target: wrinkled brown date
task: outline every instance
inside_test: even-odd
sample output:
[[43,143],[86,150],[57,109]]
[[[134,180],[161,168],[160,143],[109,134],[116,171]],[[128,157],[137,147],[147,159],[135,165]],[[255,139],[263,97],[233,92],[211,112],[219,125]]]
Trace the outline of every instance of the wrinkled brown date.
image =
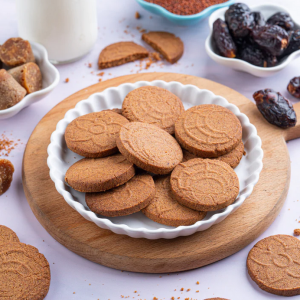
[[288,85],[287,89],[291,95],[297,98],[300,98],[300,77],[293,77],[295,78],[291,79],[289,84]]
[[232,5],[231,5],[227,11],[225,13],[225,19],[231,32],[235,38],[244,37],[245,37],[249,34],[251,29],[254,25],[254,20],[253,16],[250,16],[250,11],[249,7],[245,4],[241,3],[237,3]]
[[277,57],[264,51],[260,49],[255,45],[251,44],[247,44],[244,48],[239,51],[239,53],[238,58],[239,58],[252,64],[261,67],[272,67],[276,65],[277,63]]
[[251,11],[250,16],[253,17],[254,25],[259,26],[264,26],[266,22],[265,23],[265,19],[263,15],[259,12],[252,12]]
[[300,50],[300,30],[295,30],[297,31],[291,31],[290,34],[290,39],[289,44],[286,50],[284,51],[283,56],[289,55],[290,54],[298,50]]
[[276,25],[266,25],[264,26],[257,26],[253,29],[252,34],[254,41],[262,48],[272,54],[276,56],[280,56],[287,49],[289,42],[289,36],[287,32],[282,28]]
[[233,58],[236,57],[236,47],[234,42],[229,32],[228,28],[226,24],[223,20],[219,19],[218,19],[214,22],[213,27],[213,37],[216,45],[221,55],[229,58]]
[[294,23],[289,14],[288,14],[284,12],[278,12],[271,16],[267,21],[268,24],[273,25],[277,25],[281,27],[287,31],[293,30],[294,26]]
[[259,110],[266,120],[270,123],[277,126],[285,129],[290,127],[294,127],[297,121],[297,117],[292,105],[289,101],[278,92],[271,89],[264,89],[266,90],[261,90],[254,93],[253,97]]

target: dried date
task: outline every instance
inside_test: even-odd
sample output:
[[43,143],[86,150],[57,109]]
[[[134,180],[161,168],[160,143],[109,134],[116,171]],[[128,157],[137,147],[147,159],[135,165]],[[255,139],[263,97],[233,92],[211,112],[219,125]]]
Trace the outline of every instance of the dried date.
[[265,23],[265,19],[263,15],[259,12],[252,12],[251,11],[250,16],[253,17],[253,21],[255,26],[264,26],[266,22]]
[[236,57],[236,47],[234,42],[229,32],[228,28],[226,24],[223,20],[219,19],[218,19],[214,22],[213,27],[213,36],[216,46],[218,49],[221,55],[229,58],[233,58]]
[[255,42],[262,48],[273,55],[278,56],[282,55],[287,48],[289,43],[289,34],[282,28],[276,25],[266,25],[264,26],[257,26],[253,29],[252,34],[252,36]]
[[297,121],[297,117],[292,105],[289,101],[278,92],[271,89],[264,89],[266,90],[261,90],[254,93],[253,97],[256,102],[257,107],[265,119],[270,123],[277,126],[285,129],[290,127],[294,127]]
[[277,57],[262,50],[255,45],[251,44],[249,44],[241,50],[239,52],[239,56],[237,57],[247,62],[260,67],[272,67],[276,65],[277,63]]
[[291,95],[297,98],[300,98],[300,77],[293,77],[295,78],[291,79],[288,85],[287,89]]
[[253,28],[254,24],[254,20],[253,16],[250,16],[250,11],[249,7],[245,4],[241,3],[237,3],[232,5],[231,5],[227,11],[225,13],[225,19],[232,34],[235,38],[246,37],[250,32],[251,28]]
[[294,23],[289,14],[288,14],[284,12],[278,12],[271,16],[267,21],[268,24],[273,25],[277,25],[281,27],[287,31],[293,30],[294,26]]
[[289,55],[294,52],[298,50],[300,50],[300,28],[299,30],[293,31],[290,32],[289,44],[286,50],[284,51],[283,56]]

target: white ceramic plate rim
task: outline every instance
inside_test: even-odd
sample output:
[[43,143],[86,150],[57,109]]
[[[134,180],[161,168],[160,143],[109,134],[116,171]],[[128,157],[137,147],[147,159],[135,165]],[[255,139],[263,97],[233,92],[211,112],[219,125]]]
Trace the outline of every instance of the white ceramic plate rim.
[[[137,238],[143,237],[148,239],[169,238],[174,238],[180,236],[190,235],[202,229],[200,228],[205,226],[205,230],[217,222],[223,220],[234,210],[239,207],[252,192],[255,185],[259,179],[259,175],[262,169],[263,165],[262,161],[263,157],[263,151],[261,147],[261,140],[257,134],[255,126],[251,124],[247,116],[239,111],[238,107],[230,103],[224,98],[216,95],[210,91],[204,89],[200,89],[193,85],[184,85],[178,82],[166,82],[159,80],[150,82],[144,81],[137,82],[133,84],[129,83],[125,83],[117,87],[108,88],[102,92],[91,95],[88,99],[78,102],[75,108],[69,110],[63,119],[58,122],[56,129],[51,136],[51,141],[47,149],[48,155],[47,163],[50,170],[50,176],[54,183],[57,190],[64,198],[67,203],[81,214],[85,218],[93,222],[101,228],[109,229],[114,232],[120,234],[125,234]],[[257,165],[256,171],[251,174],[251,183],[247,184],[237,200],[222,211],[215,214],[208,219],[199,221],[192,225],[188,226],[182,226],[171,228],[161,228],[153,230],[141,227],[137,228],[132,228],[125,224],[117,224],[113,223],[108,219],[102,218],[98,218],[96,214],[91,211],[86,210],[82,204],[74,200],[73,196],[65,189],[65,182],[56,176],[60,171],[56,167],[60,165],[61,160],[56,154],[63,152],[61,142],[64,138],[65,127],[70,123],[70,116],[76,113],[83,115],[79,110],[83,104],[91,102],[93,98],[99,95],[105,96],[105,93],[111,91],[118,92],[124,87],[129,86],[133,89],[147,85],[159,86],[166,88],[176,85],[178,89],[186,89],[191,87],[199,92],[204,92],[208,93],[213,97],[220,99],[222,106],[226,107],[232,111],[242,122],[243,128],[247,127],[250,132],[248,140],[250,139],[255,140],[257,154],[255,162]]]
[[[219,55],[215,53],[211,47],[210,41],[212,38],[212,30],[214,21],[218,18],[221,13],[225,14],[225,12],[228,8],[227,7],[219,9],[212,13],[209,19],[210,34],[206,40],[205,45],[206,50],[210,57],[214,57],[216,61],[220,60],[231,62],[233,67],[235,65],[239,66],[244,67],[244,70],[250,69],[259,71],[263,71],[265,73],[273,73],[281,70],[285,67],[298,56],[300,55],[300,50],[295,51],[284,59],[279,65],[272,67],[265,68],[256,66],[249,63],[245,61],[235,58],[227,58]],[[282,6],[269,3],[265,4],[256,6],[249,6],[252,11],[259,11],[263,8],[271,7],[276,9],[280,12],[285,12],[289,13],[297,27],[300,27],[292,13]]]
[[6,115],[10,117],[13,116],[19,112],[24,108],[34,103],[39,101],[56,87],[59,82],[60,76],[58,70],[49,62],[47,50],[46,51],[45,47],[35,42],[30,42],[33,52],[38,52],[40,56],[41,61],[45,62],[45,67],[42,73],[43,77],[45,72],[51,73],[53,78],[52,83],[46,87],[40,90],[27,95],[19,102],[15,105],[9,108],[4,110],[0,110],[0,118],[6,116]]

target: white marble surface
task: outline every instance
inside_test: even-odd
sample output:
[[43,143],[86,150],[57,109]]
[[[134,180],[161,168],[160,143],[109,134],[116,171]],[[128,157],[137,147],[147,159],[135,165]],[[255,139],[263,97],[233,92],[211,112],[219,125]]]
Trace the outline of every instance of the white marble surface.
[[[16,170],[11,188],[0,199],[0,222],[16,231],[22,242],[36,246],[46,257],[50,263],[52,276],[50,290],[46,299],[67,299],[110,300],[121,299],[121,294],[131,299],[169,299],[173,296],[182,299],[189,298],[200,300],[211,297],[224,297],[232,300],[275,299],[280,298],[257,289],[247,275],[246,268],[246,258],[249,251],[256,241],[238,253],[221,261],[203,268],[177,274],[154,275],[123,272],[107,268],[88,261],[67,250],[52,238],[38,222],[31,211],[24,194],[22,186],[21,173],[22,158],[25,145],[32,131],[41,118],[55,105],[71,94],[98,81],[96,63],[100,50],[110,43],[125,40],[134,40],[140,43],[140,33],[136,30],[136,26],[151,30],[166,30],[176,33],[185,42],[185,52],[178,65],[155,66],[144,72],[161,71],[184,73],[207,78],[228,86],[238,91],[250,99],[254,91],[263,88],[274,88],[287,96],[286,85],[293,76],[299,76],[300,59],[295,61],[279,74],[267,79],[256,78],[250,75],[237,72],[218,65],[207,57],[204,47],[204,42],[208,34],[207,20],[193,27],[178,27],[157,16],[150,18],[150,14],[142,10],[134,0],[112,0],[108,1],[98,1],[98,12],[99,34],[98,41],[91,53],[75,63],[58,67],[61,77],[61,81],[53,93],[40,102],[29,107],[13,118],[0,121],[0,133],[11,134],[14,139],[20,139],[24,144],[17,147],[9,157],[15,166]],[[295,228],[300,227],[299,193],[300,157],[297,149],[300,145],[300,139],[287,143],[292,163],[292,174],[290,190],[283,208],[276,220],[260,238],[279,233],[291,234]],[[14,0],[0,0],[0,43],[11,37],[18,35]],[[135,63],[132,63],[105,71],[103,80],[135,72],[139,70]],[[300,8],[300,2],[293,0],[285,0],[284,5],[294,10]],[[262,4],[257,0],[245,0],[249,5]],[[133,17],[137,10],[143,15],[139,21]],[[272,0],[272,3],[284,4],[279,0]],[[182,287],[191,291],[179,292]],[[64,78],[70,78],[69,83],[64,83]],[[92,68],[88,68],[87,63],[92,63]],[[196,285],[197,280],[200,284]]]

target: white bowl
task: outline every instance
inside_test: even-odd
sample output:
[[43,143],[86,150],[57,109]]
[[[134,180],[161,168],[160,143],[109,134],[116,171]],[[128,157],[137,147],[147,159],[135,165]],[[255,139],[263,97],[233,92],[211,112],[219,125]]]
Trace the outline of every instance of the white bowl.
[[48,54],[46,50],[43,46],[39,44],[34,42],[30,42],[36,61],[41,71],[43,79],[43,86],[42,90],[26,95],[21,101],[12,107],[4,110],[0,110],[0,119],[6,119],[12,117],[18,113],[24,108],[34,103],[39,101],[50,93],[57,85],[59,81],[60,76],[58,70],[49,62],[48,58]]
[[[80,101],[75,107],[67,112],[64,118],[58,122],[56,129],[51,136],[51,142],[48,148],[48,157],[47,162],[50,169],[50,177],[54,181],[56,189],[64,198],[66,202],[86,219],[93,222],[101,228],[108,229],[118,234],[124,234],[136,238],[158,239],[161,238],[171,239],[180,236],[187,236],[199,231],[203,231],[223,220],[240,206],[251,193],[255,185],[258,181],[260,172],[262,169],[262,164],[263,152],[261,148],[261,139],[258,137],[256,129],[249,121],[248,117],[239,111],[238,107],[229,103],[225,98],[218,96],[207,90],[202,90],[192,85],[186,85],[176,82],[166,82],[159,80],[151,82],[142,81],[132,84],[128,82],[117,87],[109,88],[102,92],[91,95],[88,99]],[[140,212],[128,216],[111,218],[104,217],[96,214],[89,210],[85,201],[85,194],[78,192],[67,186],[64,179],[67,169],[82,157],[74,153],[67,148],[64,137],[65,130],[68,124],[73,120],[78,117],[89,113],[111,108],[121,108],[123,100],[129,92],[139,87],[150,85],[165,88],[179,97],[182,101],[186,109],[199,104],[217,104],[227,108],[233,112],[239,119],[243,128],[243,141],[245,145],[246,156],[243,157],[240,164],[235,170],[238,176],[240,184],[240,192],[238,197],[234,203],[226,208],[215,212],[208,213],[205,219],[198,222],[190,226],[171,227],[159,224],[149,219]]]
[[[206,40],[205,46],[207,54],[216,62],[220,64],[231,68],[237,70],[249,73],[255,76],[260,77],[266,77],[271,76],[282,70],[284,68],[291,62],[300,55],[300,50],[297,51],[282,59],[278,65],[274,67],[265,68],[256,66],[242,60],[234,58],[228,58],[221,56],[216,53],[215,48],[212,42],[213,39],[212,36],[213,23],[219,18],[225,21],[225,13],[228,8],[223,8],[214,12],[209,18],[210,34]],[[285,8],[281,6],[270,4],[263,5],[255,6],[250,7],[251,11],[258,11],[262,13],[266,20],[272,15],[278,12],[284,12],[289,13],[293,20],[295,24],[295,28],[299,29],[300,25],[296,21],[296,17],[297,16],[293,17],[294,12],[289,11]]]

